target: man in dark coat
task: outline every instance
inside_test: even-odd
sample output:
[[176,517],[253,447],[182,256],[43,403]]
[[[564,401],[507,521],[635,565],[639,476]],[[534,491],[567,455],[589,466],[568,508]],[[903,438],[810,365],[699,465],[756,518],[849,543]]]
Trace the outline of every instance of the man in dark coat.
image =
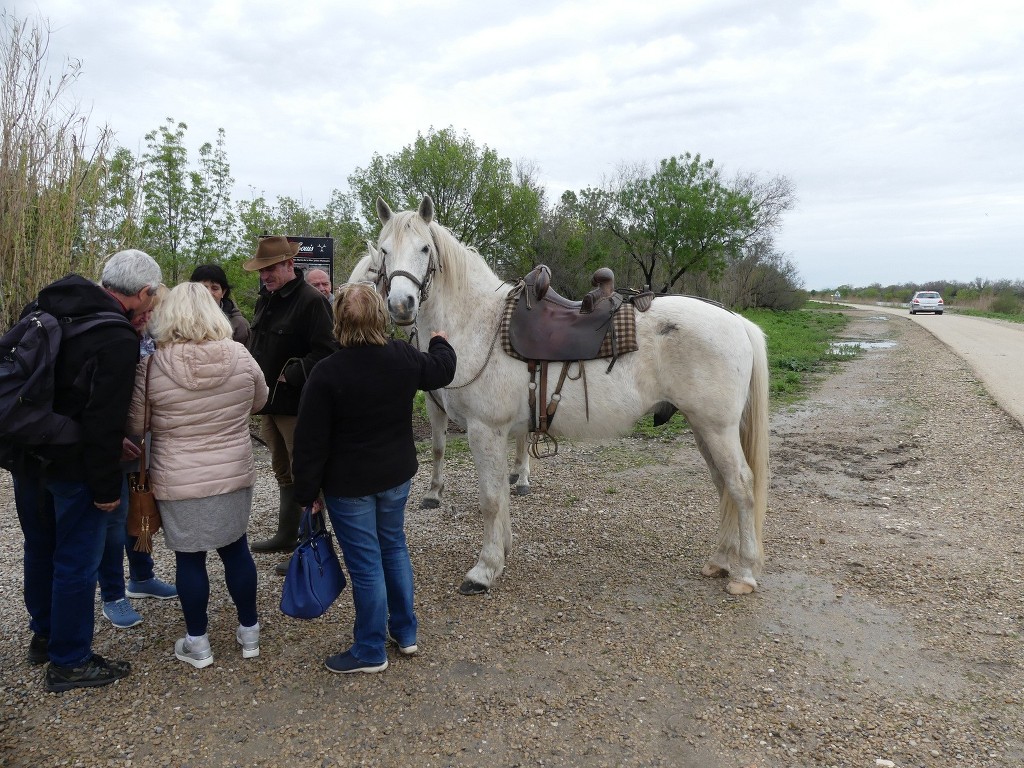
[[280,491],[277,532],[272,538],[251,544],[254,552],[281,552],[293,550],[297,542],[301,508],[295,503],[293,495],[292,458],[295,425],[301,391],[314,365],[337,349],[329,307],[320,292],[308,284],[293,261],[301,245],[282,236],[261,237],[255,257],[242,264],[245,270],[259,272],[262,285],[256,305],[248,345],[249,350],[260,366],[270,388],[270,398],[261,412],[261,435],[270,450],[272,466]]
[[150,256],[136,249],[115,253],[104,265],[100,286],[74,273],[43,288],[38,297],[38,307],[59,318],[82,318],[104,310],[126,316],[124,324],[100,325],[61,344],[55,366],[54,411],[72,418],[81,426],[81,440],[72,444],[15,448],[12,467],[17,513],[25,537],[24,596],[33,635],[27,655],[30,663],[49,663],[45,676],[46,690],[54,692],[109,684],[131,672],[128,662],[109,661],[92,652],[95,595],[98,568],[104,547],[108,515],[120,505],[122,480],[121,459],[124,432],[139,356],[138,336],[127,318],[150,309],[161,280],[161,268]]

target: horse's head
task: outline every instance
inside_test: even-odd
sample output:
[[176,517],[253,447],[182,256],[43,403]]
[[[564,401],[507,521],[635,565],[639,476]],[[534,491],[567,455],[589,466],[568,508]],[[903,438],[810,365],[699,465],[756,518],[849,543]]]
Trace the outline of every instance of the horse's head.
[[434,204],[429,196],[425,196],[416,211],[393,212],[383,199],[377,198],[376,209],[382,225],[378,241],[379,261],[381,267],[389,312],[393,321],[399,325],[410,325],[416,321],[420,303],[428,299],[430,282],[438,265],[438,254],[430,226],[434,216]]

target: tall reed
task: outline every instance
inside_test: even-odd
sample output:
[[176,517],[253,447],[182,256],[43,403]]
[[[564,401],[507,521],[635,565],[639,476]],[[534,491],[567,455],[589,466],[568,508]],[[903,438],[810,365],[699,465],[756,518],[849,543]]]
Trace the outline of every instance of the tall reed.
[[94,207],[102,190],[105,159],[113,135],[108,127],[100,128],[90,142],[89,116],[70,100],[69,89],[81,73],[80,61],[67,60],[56,79],[47,75],[49,25],[43,20],[19,20],[6,10],[0,14],[0,67],[0,264],[0,328],[6,330],[17,318],[21,310],[46,284],[72,271],[95,279],[108,243],[92,236],[83,228],[84,212]]

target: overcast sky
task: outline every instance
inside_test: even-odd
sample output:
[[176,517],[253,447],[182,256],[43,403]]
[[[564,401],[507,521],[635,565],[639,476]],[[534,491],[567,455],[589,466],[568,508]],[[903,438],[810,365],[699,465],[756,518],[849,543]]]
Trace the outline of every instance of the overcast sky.
[[238,197],[288,195],[322,207],[355,169],[412,143],[417,134],[450,126],[513,161],[530,161],[554,201],[564,191],[599,185],[623,163],[648,162],[689,152],[715,161],[729,179],[736,173],[789,177],[799,198],[776,239],[810,289],[937,280],[1024,279],[1024,17],[1018,0],[630,0],[528,0],[346,1],[42,0],[32,4],[20,0],[4,4],[20,18],[39,15],[51,23],[50,61],[79,58],[84,69],[74,93],[95,124],[109,123],[120,145],[139,152],[145,135],[169,117],[187,123],[190,153],[222,127]]

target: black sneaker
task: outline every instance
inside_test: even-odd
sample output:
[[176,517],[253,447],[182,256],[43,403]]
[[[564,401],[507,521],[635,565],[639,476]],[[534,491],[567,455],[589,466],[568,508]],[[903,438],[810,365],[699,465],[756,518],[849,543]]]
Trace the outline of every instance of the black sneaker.
[[91,658],[83,664],[77,667],[66,667],[58,666],[52,663],[48,666],[45,676],[45,689],[49,692],[62,692],[76,688],[103,686],[127,676],[130,672],[130,663],[121,661],[108,661],[94,653]]
[[42,664],[48,662],[48,647],[49,637],[38,634],[33,634],[27,653],[27,658],[30,664]]

